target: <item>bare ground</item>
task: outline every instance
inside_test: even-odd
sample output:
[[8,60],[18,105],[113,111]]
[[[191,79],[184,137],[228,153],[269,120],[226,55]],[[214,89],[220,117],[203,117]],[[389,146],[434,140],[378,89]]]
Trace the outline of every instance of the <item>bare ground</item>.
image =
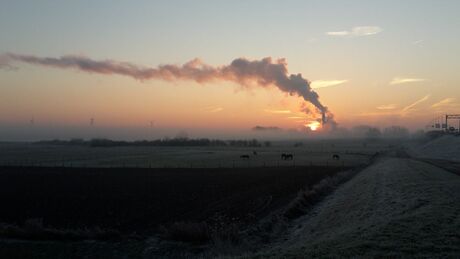
[[334,194],[329,196],[309,213],[291,224],[289,234],[281,238],[256,257],[292,258],[329,257],[367,257],[394,256],[440,257],[460,257],[460,177],[430,164],[406,158],[387,158],[382,159],[358,174],[354,178],[337,189]]

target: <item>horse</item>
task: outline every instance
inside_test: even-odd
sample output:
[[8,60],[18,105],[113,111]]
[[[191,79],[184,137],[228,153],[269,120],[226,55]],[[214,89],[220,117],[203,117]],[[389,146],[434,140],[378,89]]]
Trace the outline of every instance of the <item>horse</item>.
[[256,156],[257,156],[257,152],[255,151],[253,151],[253,155]]
[[293,156],[292,154],[288,154],[284,153],[281,155],[281,159],[284,160],[293,160]]
[[240,158],[243,159],[248,159],[251,157],[248,155],[241,155]]
[[340,160],[340,156],[337,154],[333,154],[332,159],[336,160]]

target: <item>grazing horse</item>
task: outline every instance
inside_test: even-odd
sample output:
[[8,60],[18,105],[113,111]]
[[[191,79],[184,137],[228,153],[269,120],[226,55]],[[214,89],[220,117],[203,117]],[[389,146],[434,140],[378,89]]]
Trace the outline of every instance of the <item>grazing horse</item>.
[[293,160],[293,156],[292,154],[288,154],[284,153],[281,155],[281,159],[284,160]]
[[341,157],[337,154],[333,154],[332,159],[337,160],[341,159],[339,158]]
[[243,159],[248,159],[251,157],[248,155],[241,155],[240,158]]

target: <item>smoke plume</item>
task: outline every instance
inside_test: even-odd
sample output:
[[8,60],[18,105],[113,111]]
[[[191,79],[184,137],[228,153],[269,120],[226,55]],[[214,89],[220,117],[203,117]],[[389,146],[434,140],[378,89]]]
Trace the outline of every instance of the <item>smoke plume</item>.
[[294,95],[298,95],[315,106],[321,113],[323,124],[329,120],[328,109],[319,100],[319,96],[310,86],[310,82],[299,74],[288,74],[286,59],[280,59],[273,61],[271,57],[264,58],[260,60],[250,60],[243,58],[239,58],[232,61],[229,65],[219,66],[213,66],[206,64],[199,59],[194,59],[182,65],[161,65],[155,68],[139,66],[131,63],[108,60],[104,60],[100,61],[80,56],[64,56],[57,58],[15,54],[8,53],[0,56],[4,68],[14,62],[19,62],[37,65],[61,68],[68,68],[80,70],[85,72],[103,74],[117,74],[131,77],[138,80],[146,80],[153,79],[170,81],[177,80],[191,80],[201,83],[219,80],[232,81],[244,86],[256,84],[264,87],[274,85],[282,91]]

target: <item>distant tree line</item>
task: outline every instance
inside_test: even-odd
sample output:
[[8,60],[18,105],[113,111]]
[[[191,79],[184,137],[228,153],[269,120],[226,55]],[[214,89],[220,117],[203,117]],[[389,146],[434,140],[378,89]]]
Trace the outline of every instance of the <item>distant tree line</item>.
[[361,137],[369,139],[376,139],[384,137],[385,138],[406,138],[410,137],[410,134],[408,129],[400,126],[393,126],[385,128],[382,131],[378,128],[370,126],[365,125],[361,125],[359,126],[353,127],[352,130],[351,135],[355,137]]
[[53,140],[38,141],[36,144],[60,145],[79,146],[104,147],[129,146],[182,146],[180,147],[189,146],[222,146],[245,147],[260,147],[264,145],[268,147],[272,144],[268,141],[262,143],[255,139],[247,140],[225,140],[202,138],[197,139],[181,138],[166,138],[154,140],[123,141],[100,138],[96,139],[86,140],[82,139],[60,140],[59,139]]

